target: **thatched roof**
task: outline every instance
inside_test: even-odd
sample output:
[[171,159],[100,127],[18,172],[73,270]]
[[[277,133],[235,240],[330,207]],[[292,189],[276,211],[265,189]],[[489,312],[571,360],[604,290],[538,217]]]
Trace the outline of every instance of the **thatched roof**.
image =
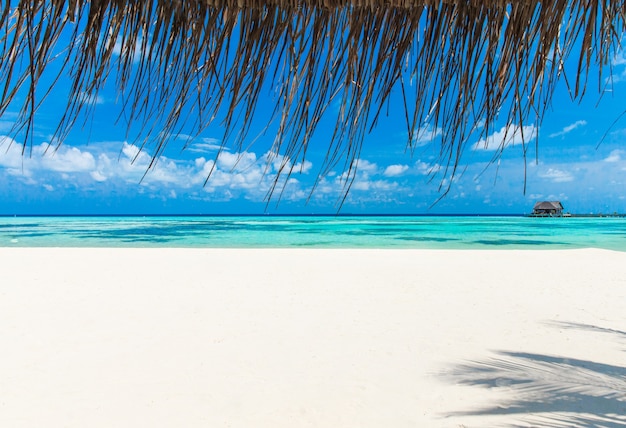
[[[274,152],[286,155],[284,175],[291,173],[290,166],[305,158],[311,138],[323,118],[334,122],[334,131],[320,175],[339,165],[352,173],[365,135],[384,113],[390,101],[402,104],[408,135],[407,146],[411,148],[417,133],[427,125],[442,132],[440,154],[448,177],[454,173],[468,139],[475,141],[492,133],[495,124],[522,126],[526,121],[539,122],[558,79],[566,79],[574,99],[584,93],[591,64],[607,65],[623,33],[626,9],[625,1],[574,0],[568,1],[434,0],[208,0],[100,1],[26,0],[7,2],[0,12],[0,115],[19,110],[14,135],[29,143],[37,112],[49,91],[44,72],[70,77],[71,85],[67,106],[56,133],[56,142],[61,142],[80,115],[87,112],[107,79],[115,83],[120,95],[122,115],[128,122],[144,124],[143,141],[156,141],[156,158],[175,133],[198,134],[216,118],[221,119],[228,144],[246,146],[251,140],[248,131],[260,99],[272,91],[276,132]],[[570,56],[577,62],[575,73],[565,77],[563,64]],[[339,104],[339,114],[329,108]]]
[[564,207],[560,201],[541,201],[536,203],[534,207],[534,211],[542,211],[546,210],[549,211],[553,210],[558,211],[562,211]]

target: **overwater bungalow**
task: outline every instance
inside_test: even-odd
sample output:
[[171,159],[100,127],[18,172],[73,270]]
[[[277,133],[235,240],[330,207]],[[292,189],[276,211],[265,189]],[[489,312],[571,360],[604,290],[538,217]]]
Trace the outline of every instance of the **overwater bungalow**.
[[563,216],[563,211],[564,209],[562,203],[559,201],[542,201],[536,203],[533,209],[532,216],[556,216],[558,217]]

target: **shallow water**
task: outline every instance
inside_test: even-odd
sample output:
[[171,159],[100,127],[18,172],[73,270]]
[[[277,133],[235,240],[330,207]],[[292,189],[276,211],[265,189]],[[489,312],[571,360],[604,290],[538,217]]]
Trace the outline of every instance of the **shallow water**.
[[358,216],[298,216],[292,217],[264,216],[172,217],[0,217],[0,247],[204,247],[255,248],[278,247],[351,248],[477,249],[559,249],[591,247],[626,251],[626,218],[554,218],[494,217]]

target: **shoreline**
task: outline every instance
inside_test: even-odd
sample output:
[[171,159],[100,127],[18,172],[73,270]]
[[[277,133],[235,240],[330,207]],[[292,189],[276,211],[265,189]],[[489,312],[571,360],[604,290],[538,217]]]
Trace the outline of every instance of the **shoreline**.
[[[0,247],[0,264],[3,274],[0,304],[0,378],[3,390],[0,425],[16,427],[204,426],[263,427],[325,426],[474,427],[525,423],[544,427],[557,420],[567,426],[607,418],[625,424],[626,402],[601,388],[626,386],[625,348],[626,252],[594,249],[550,250],[273,249],[82,248],[18,248]],[[568,382],[582,383],[575,393],[567,389]]]

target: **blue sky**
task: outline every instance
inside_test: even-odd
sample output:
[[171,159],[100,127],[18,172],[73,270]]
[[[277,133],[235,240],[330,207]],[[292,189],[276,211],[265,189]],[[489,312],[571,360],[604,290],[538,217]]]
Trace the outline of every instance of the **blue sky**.
[[[320,129],[305,162],[299,162],[280,199],[275,197],[267,204],[266,197],[281,159],[275,157],[268,164],[272,135],[260,135],[247,149],[228,148],[216,159],[223,132],[218,123],[207,129],[183,151],[186,135],[171,136],[167,149],[156,166],[145,175],[150,159],[150,149],[140,153],[135,141],[128,139],[125,126],[116,122],[119,107],[117,94],[109,88],[98,96],[93,120],[73,130],[60,148],[48,146],[65,100],[53,97],[36,115],[32,146],[22,156],[23,142],[7,135],[17,116],[17,106],[0,118],[0,214],[235,214],[288,213],[307,214],[336,213],[344,190],[345,178],[340,168],[323,178],[311,194],[312,187],[322,162],[330,130]],[[613,79],[602,94],[597,92],[598,82],[592,79],[583,102],[572,102],[564,84],[559,85],[542,123],[526,122],[523,132],[532,146],[528,153],[525,178],[519,126],[508,130],[496,127],[493,138],[468,145],[462,160],[462,171],[450,184],[449,193],[440,201],[442,180],[438,155],[441,130],[425,127],[411,152],[406,149],[407,134],[403,117],[393,114],[383,118],[367,137],[359,159],[358,173],[340,212],[357,214],[528,213],[537,200],[561,200],[568,211],[576,213],[626,212],[626,118],[615,122],[626,108],[626,60],[619,54],[613,61]],[[510,135],[502,159],[489,166],[499,135]],[[205,186],[205,178],[215,163],[213,175]],[[535,137],[540,151],[534,151]]]

